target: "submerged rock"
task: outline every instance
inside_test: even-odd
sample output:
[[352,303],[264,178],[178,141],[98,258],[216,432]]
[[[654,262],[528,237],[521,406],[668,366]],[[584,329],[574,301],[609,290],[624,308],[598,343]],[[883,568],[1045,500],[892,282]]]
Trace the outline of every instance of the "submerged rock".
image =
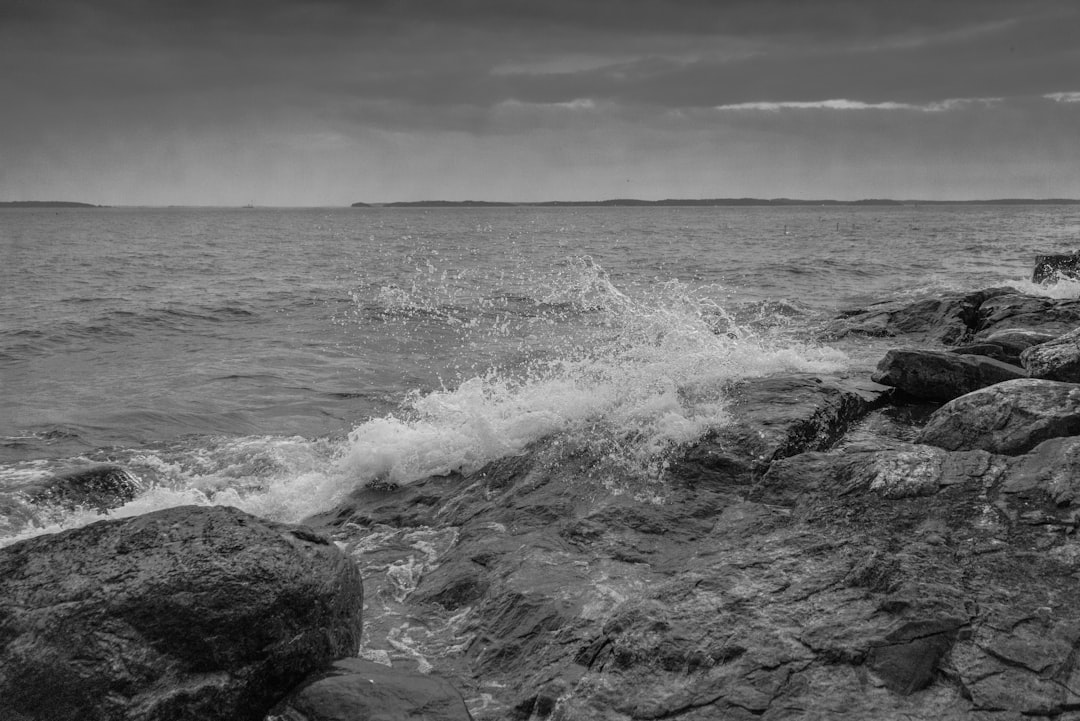
[[267,709],[303,677],[357,650],[361,627],[362,588],[357,568],[329,541],[302,527],[267,522],[229,507],[181,507],[37,537],[0,549],[0,694],[6,714],[50,721],[125,719],[182,719],[261,720]]
[[426,721],[473,721],[461,696],[447,681],[434,676],[398,670],[358,658],[336,661],[330,670],[313,676],[296,689],[267,715],[267,721],[358,721],[366,719],[422,719]]
[[123,467],[111,464],[103,464],[67,471],[22,488],[19,491],[35,504],[56,504],[67,508],[82,507],[103,511],[118,507],[134,499],[143,490],[141,482]]
[[875,382],[894,387],[916,398],[938,401],[947,401],[993,384],[1026,376],[1025,369],[987,357],[918,349],[895,349],[889,351],[877,366],[877,371],[872,377]]
[[1021,362],[1032,377],[1076,383],[1080,381],[1080,327],[1059,337],[1025,349],[1020,356]]
[[1002,454],[1015,455],[1026,452],[1046,439],[1080,434],[1080,385],[1039,379],[1017,379],[990,386],[950,401],[932,414],[927,424],[916,437],[917,442],[952,450],[969,450],[980,449]]

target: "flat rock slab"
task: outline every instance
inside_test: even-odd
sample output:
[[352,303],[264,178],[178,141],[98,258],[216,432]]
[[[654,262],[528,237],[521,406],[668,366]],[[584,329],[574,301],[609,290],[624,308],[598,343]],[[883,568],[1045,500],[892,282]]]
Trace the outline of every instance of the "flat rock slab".
[[1015,455],[1027,452],[1043,441],[1051,438],[1080,434],[1080,385],[1039,379],[1019,379],[996,384],[950,401],[932,414],[927,424],[916,437],[916,441],[950,450],[969,450],[980,449],[1000,454]]
[[934,401],[946,401],[996,383],[1026,377],[1027,373],[1023,368],[988,357],[922,349],[895,349],[889,351],[879,363],[876,372],[872,377],[875,382],[894,387],[914,397]]
[[1058,335],[1067,332],[1080,325],[1080,299],[1058,299],[1041,296],[1034,296],[1015,292],[996,295],[980,304],[976,338],[984,338],[994,332],[1010,329],[1032,330]]
[[955,345],[967,342],[978,329],[980,305],[997,295],[1017,293],[1014,289],[1001,287],[968,293],[955,293],[914,301],[888,301],[844,313],[826,326],[825,335],[829,338],[840,338],[848,336],[907,337],[914,341]]
[[36,537],[0,549],[0,699],[7,714],[51,721],[102,721],[116,719],[191,719],[259,721],[288,688],[334,660],[357,652],[361,629],[362,588],[358,569],[334,544],[302,527],[268,522],[229,507],[186,506]]
[[415,719],[426,721],[473,721],[461,695],[449,682],[434,676],[399,670],[358,658],[335,661],[330,670],[313,676],[296,689],[267,715],[267,721],[360,721],[368,719],[384,719],[388,721]]
[[888,301],[845,312],[826,325],[823,334],[827,340],[851,336],[902,337],[914,343],[931,343],[952,346],[987,340],[995,333],[1006,330],[1024,330],[1059,335],[1080,325],[1080,299],[1059,299],[1025,294],[1007,286],[966,293],[954,293],[913,301]]

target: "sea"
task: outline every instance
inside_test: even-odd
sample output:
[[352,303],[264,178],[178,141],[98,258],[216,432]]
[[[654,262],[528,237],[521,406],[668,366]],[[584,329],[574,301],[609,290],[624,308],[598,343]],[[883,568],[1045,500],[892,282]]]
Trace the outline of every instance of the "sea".
[[[295,522],[330,508],[365,484],[400,484],[477,469],[495,458],[524,453],[538,440],[563,433],[595,447],[644,484],[663,484],[668,458],[729,419],[730,386],[742,379],[784,372],[853,373],[868,371],[888,346],[888,339],[828,339],[820,329],[839,312],[876,302],[1007,285],[1032,293],[1076,297],[1079,285],[1034,286],[1030,281],[1035,255],[1080,249],[1080,205],[904,205],[898,206],[697,207],[13,208],[0,210],[0,546],[35,535],[184,504],[227,504],[275,520]],[[120,465],[140,489],[134,500],[109,511],[31,502],[24,490],[54,475],[103,463]]]

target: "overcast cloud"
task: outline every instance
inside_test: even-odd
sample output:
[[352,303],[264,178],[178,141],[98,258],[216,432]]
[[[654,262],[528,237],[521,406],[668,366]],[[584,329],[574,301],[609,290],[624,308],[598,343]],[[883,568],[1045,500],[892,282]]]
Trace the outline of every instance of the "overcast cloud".
[[516,200],[693,197],[1080,197],[1080,5],[1073,0],[848,1],[761,0],[653,2],[641,0],[552,1],[472,0],[358,2],[291,0],[192,2],[0,0],[0,199],[68,199],[107,204],[229,204],[326,205],[426,198]]

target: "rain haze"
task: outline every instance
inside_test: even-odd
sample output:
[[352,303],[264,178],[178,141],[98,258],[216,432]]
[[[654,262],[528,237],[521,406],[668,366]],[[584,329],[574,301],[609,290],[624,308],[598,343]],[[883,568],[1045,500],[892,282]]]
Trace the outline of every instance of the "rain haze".
[[943,199],[1080,197],[1080,8],[1074,0],[794,1],[496,0],[365,2],[290,0],[187,2],[0,0],[0,200],[67,200],[116,205],[260,205],[313,206],[426,199],[515,201],[742,197]]

